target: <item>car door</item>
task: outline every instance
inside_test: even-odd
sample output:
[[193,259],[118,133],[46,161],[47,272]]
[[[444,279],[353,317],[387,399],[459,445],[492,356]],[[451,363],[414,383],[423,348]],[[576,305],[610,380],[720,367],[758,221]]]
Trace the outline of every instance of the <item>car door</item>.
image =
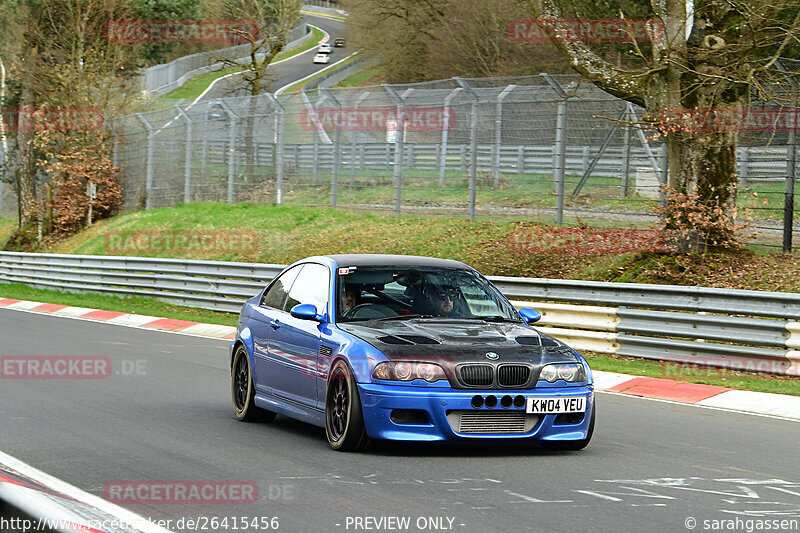
[[317,360],[320,343],[320,322],[292,317],[289,311],[298,304],[313,304],[319,314],[327,314],[330,283],[330,272],[327,266],[315,263],[306,263],[294,282],[284,304],[284,309],[273,328],[269,345],[269,361],[272,363],[267,371],[273,373],[268,379],[275,394],[305,406],[314,407],[317,402],[317,381],[319,374]]
[[250,327],[254,343],[254,359],[255,363],[254,382],[257,392],[269,392],[271,388],[269,366],[269,349],[270,339],[276,329],[277,322],[283,315],[283,308],[290,289],[301,270],[303,265],[298,265],[282,273],[268,288],[263,294],[259,305],[252,308]]

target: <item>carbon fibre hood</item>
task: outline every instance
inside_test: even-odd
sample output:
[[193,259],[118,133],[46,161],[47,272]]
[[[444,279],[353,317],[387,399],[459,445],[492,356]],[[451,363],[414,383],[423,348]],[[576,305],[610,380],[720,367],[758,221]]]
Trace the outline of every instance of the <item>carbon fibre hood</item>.
[[[576,357],[566,345],[519,323],[504,322],[500,323],[471,320],[443,319],[410,319],[403,320],[339,323],[339,328],[369,343],[393,360],[410,360],[457,364],[466,363],[526,363],[538,368],[544,363],[558,361],[577,361]],[[487,357],[488,353],[498,354],[496,358]]]

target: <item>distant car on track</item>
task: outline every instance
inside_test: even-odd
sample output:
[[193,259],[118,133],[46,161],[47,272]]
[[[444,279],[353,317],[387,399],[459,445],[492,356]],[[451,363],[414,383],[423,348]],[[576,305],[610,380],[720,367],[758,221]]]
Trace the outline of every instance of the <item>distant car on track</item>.
[[335,39],[334,44],[335,47],[344,47],[345,45],[345,39],[341,37],[339,37]]
[[313,57],[313,63],[318,64],[318,63],[325,64],[329,63],[330,59],[330,57],[328,54],[321,53],[317,54]]
[[592,373],[585,359],[576,351],[530,326],[542,316],[532,308],[516,309],[492,283],[471,267],[456,261],[421,257],[382,255],[334,255],[305,258],[285,268],[263,291],[244,303],[230,351],[232,401],[235,415],[241,421],[272,420],[277,413],[325,428],[330,447],[347,452],[364,448],[371,438],[406,441],[486,440],[531,442],[558,449],[577,450],[587,446],[593,434],[595,411]]
[[328,54],[332,53],[332,48],[330,44],[331,43],[323,43],[318,47],[317,52],[320,53]]

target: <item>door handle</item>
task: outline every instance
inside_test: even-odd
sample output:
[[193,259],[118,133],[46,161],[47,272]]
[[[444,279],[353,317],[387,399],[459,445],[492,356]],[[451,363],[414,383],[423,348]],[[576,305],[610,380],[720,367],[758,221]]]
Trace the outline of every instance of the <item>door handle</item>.
[[279,321],[275,320],[271,320],[269,324],[275,330],[279,328],[280,328],[281,325]]

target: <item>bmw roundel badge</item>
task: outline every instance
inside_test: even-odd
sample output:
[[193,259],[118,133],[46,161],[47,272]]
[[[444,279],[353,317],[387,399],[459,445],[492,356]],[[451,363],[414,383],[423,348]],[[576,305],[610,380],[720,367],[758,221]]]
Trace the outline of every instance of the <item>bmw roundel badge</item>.
[[495,360],[499,358],[499,356],[497,353],[493,352],[489,352],[485,354],[488,359]]

